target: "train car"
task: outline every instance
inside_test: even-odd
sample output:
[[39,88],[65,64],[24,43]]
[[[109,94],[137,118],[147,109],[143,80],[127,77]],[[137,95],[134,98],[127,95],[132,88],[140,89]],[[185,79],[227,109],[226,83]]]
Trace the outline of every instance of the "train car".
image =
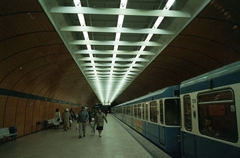
[[180,88],[181,112],[182,122],[181,133],[182,157],[193,158],[197,157],[202,158],[208,157],[211,158],[224,158],[228,157],[235,158],[240,156],[240,142],[239,138],[240,124],[240,61],[239,61],[199,76],[188,80],[181,83]]
[[181,124],[180,117],[181,119],[180,112],[179,87],[180,86],[172,86],[148,94],[139,98],[133,100],[119,105],[113,108],[116,117],[124,122],[131,127],[144,136],[156,145],[162,149],[168,154],[173,157],[180,157],[181,153],[180,134],[180,122]]

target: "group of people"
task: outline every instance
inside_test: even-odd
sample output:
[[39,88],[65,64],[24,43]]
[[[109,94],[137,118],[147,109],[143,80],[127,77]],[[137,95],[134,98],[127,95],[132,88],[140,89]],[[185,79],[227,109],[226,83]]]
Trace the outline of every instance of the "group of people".
[[55,129],[58,129],[61,122],[63,122],[63,127],[64,131],[66,131],[71,128],[72,122],[75,118],[77,121],[77,130],[79,133],[79,138],[84,137],[85,137],[86,130],[86,126],[88,122],[89,122],[91,129],[91,135],[94,135],[95,133],[95,126],[97,131],[98,130],[99,137],[101,137],[102,132],[104,124],[104,120],[107,123],[106,115],[102,112],[101,108],[98,109],[98,113],[97,111],[96,113],[94,109],[91,109],[88,113],[85,108],[86,107],[82,107],[81,111],[78,113],[78,117],[77,118],[73,110],[71,108],[70,113],[68,108],[66,108],[61,117],[59,109],[57,108],[55,112],[55,117],[53,121],[54,125],[55,125]]
[[65,131],[66,131],[70,128],[71,128],[72,121],[75,119],[76,119],[74,111],[71,108],[70,112],[68,108],[65,109],[65,110],[62,115],[62,117],[59,110],[58,107],[55,111],[55,116],[53,120],[53,123],[55,127],[55,129],[58,129],[60,124],[63,122],[64,130]]
[[97,113],[92,109],[91,111],[87,112],[83,106],[82,109],[79,113],[78,115],[77,122],[79,126],[79,138],[83,137],[81,136],[85,137],[86,129],[86,123],[89,122],[91,127],[91,135],[94,135],[95,133],[95,126],[97,131],[98,130],[99,137],[101,137],[102,129],[103,131],[104,121],[107,123],[106,115],[102,112],[101,108],[99,108]]

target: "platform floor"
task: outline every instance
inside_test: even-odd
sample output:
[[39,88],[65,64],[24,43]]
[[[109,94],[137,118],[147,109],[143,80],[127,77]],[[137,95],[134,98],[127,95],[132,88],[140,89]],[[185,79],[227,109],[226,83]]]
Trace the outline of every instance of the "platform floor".
[[78,134],[75,129],[76,121],[73,122],[72,130],[64,131],[62,128],[58,129],[51,128],[46,130],[43,130],[33,134],[19,138],[14,142],[9,141],[7,142],[3,142],[0,146],[0,157],[3,158],[81,158],[139,158],[168,158],[170,157],[150,142],[133,130],[120,121],[110,114],[107,115],[108,123],[104,125],[104,129],[101,137],[99,137],[97,131],[95,135],[91,137],[90,130],[90,126],[87,126],[86,133],[86,137],[78,138]]

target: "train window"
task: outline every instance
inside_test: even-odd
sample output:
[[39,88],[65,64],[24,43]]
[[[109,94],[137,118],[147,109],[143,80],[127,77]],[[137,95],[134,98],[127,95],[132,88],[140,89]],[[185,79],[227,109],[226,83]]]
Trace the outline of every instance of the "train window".
[[142,119],[145,120],[145,104],[143,102],[142,107]]
[[207,95],[199,95],[198,99],[200,103],[201,102],[205,102],[220,101],[227,101],[227,100],[231,101],[233,100],[233,96],[231,91],[225,90],[224,91],[216,92],[207,93]]
[[127,106],[126,109],[126,114],[129,115],[130,115],[130,106]]
[[153,122],[157,122],[157,102],[156,101],[152,101],[151,103],[150,101],[150,121]]
[[137,113],[138,108],[137,105],[134,105],[134,117],[137,118],[137,117],[138,111]]
[[148,103],[146,103],[145,102],[144,107],[145,113],[144,111],[145,115],[144,120],[147,120],[148,122]]
[[164,101],[160,100],[160,123],[163,124],[163,102]]
[[191,131],[192,129],[192,115],[191,104],[191,100],[189,95],[185,95],[184,97],[183,95],[183,99],[184,113],[184,124],[185,128],[187,131]]
[[133,116],[133,105],[131,105],[130,108],[130,116]]
[[198,111],[199,129],[201,134],[220,139],[226,140],[232,142],[237,142],[238,138],[237,122],[236,117],[236,110],[234,99],[234,95],[231,89],[228,90],[216,91],[215,92],[199,94],[198,97]]
[[180,102],[179,104],[180,100],[178,99],[166,99],[165,102],[165,124],[168,125],[180,125]]
[[142,119],[141,118],[142,108],[140,103],[139,105],[138,103],[138,118]]

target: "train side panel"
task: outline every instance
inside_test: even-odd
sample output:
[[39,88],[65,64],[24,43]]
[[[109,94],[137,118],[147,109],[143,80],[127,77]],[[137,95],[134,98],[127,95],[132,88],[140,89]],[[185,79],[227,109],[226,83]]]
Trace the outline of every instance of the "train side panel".
[[180,127],[165,127],[165,139],[166,137],[165,143],[165,147],[166,151],[171,157],[175,158],[182,157],[180,156],[181,154],[181,149],[180,151],[181,146],[180,139]]
[[134,129],[141,134],[143,134],[143,121],[139,119],[134,119]]
[[210,140],[212,139],[196,136],[196,144],[197,154],[196,152],[197,157],[210,157],[215,158],[213,157],[220,158],[228,158],[226,157],[232,158],[236,158],[240,156],[240,151],[239,147],[230,145],[223,142],[221,143],[215,140]]
[[148,122],[147,124],[146,137],[152,141],[153,143],[158,145],[159,146],[160,146],[159,141],[159,133],[160,133],[159,129],[159,125],[157,124],[150,123]]

